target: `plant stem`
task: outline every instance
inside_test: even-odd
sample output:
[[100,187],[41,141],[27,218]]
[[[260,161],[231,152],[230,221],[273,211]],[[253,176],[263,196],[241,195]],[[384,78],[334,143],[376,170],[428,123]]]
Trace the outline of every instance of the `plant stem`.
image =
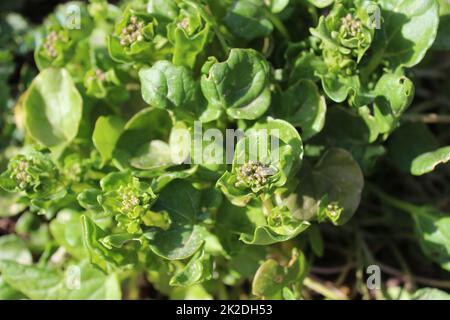
[[192,6],[199,11],[201,16],[211,25],[221,46],[224,51],[225,55],[228,55],[231,49],[228,45],[219,27],[213,17],[208,7],[199,5],[200,6],[194,5]]
[[408,213],[412,213],[418,210],[418,206],[412,205],[406,202],[392,197],[388,195],[383,192],[377,187],[373,186],[375,185],[368,184],[367,187],[370,191],[377,195],[381,200],[394,207]]
[[450,115],[441,115],[433,113],[428,113],[430,114],[405,114],[403,117],[404,120],[411,122],[419,122],[429,124],[435,124],[442,123],[446,124],[450,123]]
[[334,300],[348,300],[348,297],[346,296],[340,291],[336,288],[329,288],[324,285],[321,283],[309,277],[308,277],[303,281],[304,286],[320,294],[329,299]]
[[261,195],[260,198],[264,207],[267,212],[267,215],[269,215],[271,214],[273,209],[273,205],[271,200],[270,198],[266,199],[265,200],[264,195]]
[[405,274],[405,280],[406,286],[408,290],[413,290],[416,286],[415,279],[413,274],[407,263],[397,247],[391,243],[389,246],[393,254],[397,260]]
[[[433,279],[425,277],[417,276],[416,274],[415,279],[418,283],[419,283],[432,287],[437,287],[446,289],[450,289],[450,281],[443,280],[439,279]],[[393,276],[401,277],[404,278],[405,274],[398,270],[392,267],[379,262],[377,262],[377,263],[384,272]]]
[[270,21],[280,33],[287,41],[290,41],[290,36],[288,31],[285,27],[283,23],[279,18],[278,16],[272,13],[268,10],[266,10],[266,12],[267,16]]

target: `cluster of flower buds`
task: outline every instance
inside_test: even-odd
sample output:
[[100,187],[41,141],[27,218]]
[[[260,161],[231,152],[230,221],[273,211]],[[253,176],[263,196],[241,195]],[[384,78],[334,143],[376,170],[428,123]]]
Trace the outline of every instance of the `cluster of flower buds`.
[[105,82],[106,80],[106,76],[105,72],[104,72],[100,69],[98,69],[95,71],[96,77],[100,82]]
[[341,19],[342,23],[340,31],[341,31],[341,33],[345,38],[354,37],[359,33],[362,27],[362,23],[359,19],[355,19],[351,13],[348,13],[346,16]]
[[15,179],[16,182],[19,189],[24,190],[28,188],[28,187],[32,182],[32,177],[27,171],[29,167],[29,163],[25,160],[21,160],[13,170],[12,174],[12,178]]
[[139,199],[131,189],[127,188],[125,188],[125,189],[121,191],[122,208],[121,208],[123,213],[128,214],[134,212],[136,207],[140,205],[140,201]]
[[124,28],[122,30],[120,37],[120,44],[123,46],[129,46],[135,42],[139,42],[144,40],[143,31],[145,24],[143,21],[138,21],[138,18],[135,16],[131,16],[129,24]]
[[271,226],[278,227],[282,225],[283,223],[283,218],[280,212],[272,210],[272,211],[269,217],[269,223]]
[[182,21],[177,24],[178,27],[182,29],[186,29],[185,30],[189,27],[189,20],[188,18],[184,18]]
[[89,80],[93,81],[97,80],[101,82],[105,82],[106,80],[106,73],[100,69],[96,69],[95,71],[95,75],[93,75],[89,76]]
[[340,205],[336,203],[332,203],[328,205],[327,205],[326,209],[327,213],[331,220],[339,218],[343,210],[343,208],[339,206]]
[[72,163],[65,165],[64,170],[63,168],[63,173],[70,181],[77,182],[81,182],[83,178],[82,173],[83,175],[83,170],[82,165],[78,162],[72,162]]
[[249,162],[241,166],[238,170],[238,175],[237,179],[236,186],[245,185],[253,186],[258,188],[264,186],[268,181],[268,177],[274,174],[273,169],[264,165],[260,162],[249,161]]
[[48,55],[52,58],[56,58],[58,55],[57,49],[55,47],[56,42],[61,39],[60,38],[56,31],[52,31],[47,35],[46,40],[44,44],[44,47]]

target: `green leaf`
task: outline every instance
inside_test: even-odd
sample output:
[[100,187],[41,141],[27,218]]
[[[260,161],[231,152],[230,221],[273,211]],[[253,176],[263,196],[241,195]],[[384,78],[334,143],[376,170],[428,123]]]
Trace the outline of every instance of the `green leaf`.
[[201,80],[201,87],[204,95],[212,107],[217,110],[225,110],[229,116],[235,119],[242,119],[253,120],[258,118],[266,112],[271,102],[271,96],[269,84],[269,74],[270,68],[265,58],[257,51],[250,49],[232,49],[228,59],[224,62],[220,63],[212,57],[205,65],[202,70],[204,74]]
[[376,161],[385,151],[384,147],[373,143],[379,137],[378,125],[374,123],[374,118],[370,113],[369,108],[359,108],[359,114],[347,108],[337,106],[329,109],[327,113],[326,124],[322,132],[317,137],[320,144],[330,147],[335,147],[344,149],[350,152],[354,158],[365,172],[373,170]]
[[43,222],[39,216],[34,213],[28,211],[21,215],[17,221],[15,229],[16,233],[27,240],[27,247],[34,253],[41,253],[48,245],[52,240],[49,230],[48,224]]
[[433,46],[433,48],[440,50],[450,50],[450,3],[446,0],[438,0],[440,9],[439,11],[440,19],[438,32],[436,40]]
[[[154,108],[147,108],[134,115],[127,123],[122,134],[117,143],[114,156],[121,158],[128,163],[136,156],[140,156],[147,151],[152,140],[168,141],[172,124],[171,118],[169,114],[166,110]],[[122,152],[126,155],[121,154]]]
[[182,287],[176,288],[172,291],[170,295],[170,299],[175,300],[212,300],[214,299],[212,295],[206,290],[204,286],[200,285],[193,285],[195,286],[187,287]]
[[253,281],[252,288],[253,295],[265,297],[272,298],[277,295],[281,291],[283,287],[284,273],[283,267],[279,265],[277,261],[271,259],[264,262],[260,267],[256,273]]
[[106,117],[103,116],[97,119],[92,139],[95,147],[99,152],[101,156],[104,163],[111,159],[117,143],[124,129],[124,122],[119,118],[114,116],[110,116]]
[[321,234],[319,227],[316,225],[312,225],[309,229],[307,233],[309,240],[311,248],[315,255],[319,257],[322,257],[324,253],[324,240]]
[[16,235],[12,234],[10,235],[0,236],[0,261],[13,261],[24,265],[28,265],[32,263],[32,256],[24,241]]
[[[389,148],[388,159],[402,171],[406,173],[411,172],[413,162],[415,158],[427,152],[437,149],[439,145],[437,140],[427,125],[419,123],[405,123],[391,135],[389,142]],[[414,140],[413,144],[409,143]]]
[[97,269],[86,263],[69,266],[65,272],[48,268],[43,268],[36,266],[24,266],[11,261],[0,262],[0,268],[3,278],[11,287],[27,296],[29,298],[35,300],[121,300],[121,289],[118,277],[115,273],[106,275]]
[[158,18],[159,19],[163,20],[164,19],[170,21],[176,19],[179,10],[177,4],[175,0],[149,0],[147,4],[147,11]]
[[330,5],[335,1],[333,0],[306,0],[310,3],[319,8],[324,8]]
[[207,280],[211,279],[212,275],[213,266],[212,261],[202,248],[198,253],[196,253],[184,267],[171,278],[170,283],[171,286],[177,286],[186,287],[201,283]]
[[284,10],[289,6],[291,1],[289,0],[269,0],[269,6],[272,13],[280,13]]
[[397,199],[386,194],[376,187],[371,186],[371,191],[383,200],[383,202],[393,207],[410,214],[414,220],[415,226],[415,235],[422,251],[430,260],[438,264],[445,270],[450,270],[450,216],[446,213],[441,212],[435,208],[430,206],[417,206],[407,202]]
[[174,46],[173,59],[173,63],[176,65],[185,66],[194,70],[197,61],[197,57],[202,54],[205,50],[212,37],[210,16],[209,18],[206,13],[201,4],[194,1],[185,1],[180,4],[180,10],[179,14],[167,27],[168,38]]
[[78,202],[81,206],[82,207],[86,209],[91,209],[95,210],[96,209],[100,210],[101,208],[98,202],[98,197],[101,193],[101,191],[96,189],[88,189],[78,194],[77,199]]
[[130,164],[135,168],[142,170],[164,169],[173,165],[170,146],[166,143],[162,141],[158,140],[154,140],[150,142],[147,149],[144,145],[138,153],[130,160]]
[[160,174],[153,180],[151,186],[152,190],[157,193],[159,192],[166,186],[173,181],[178,179],[181,180],[186,179],[195,174],[198,168],[196,165],[191,168],[183,171],[179,171],[167,172]]
[[[158,23],[155,17],[143,10],[134,10],[130,4],[125,10],[121,19],[116,25],[114,29],[114,33],[108,37],[108,49],[112,59],[120,63],[141,63],[148,64],[161,58],[171,51],[170,48],[166,48],[167,40],[159,35],[156,30]],[[128,32],[125,34],[123,33],[124,28]],[[132,30],[131,32],[128,28]]]
[[217,228],[226,232],[226,236],[229,237],[233,236],[238,241],[240,234],[252,234],[257,226],[262,226],[267,224],[262,208],[256,203],[252,202],[245,207],[237,207],[225,200],[220,208],[220,213],[217,217]]
[[3,279],[1,275],[0,276],[0,300],[18,300],[25,299],[26,297],[18,291],[14,289],[6,283]]
[[323,129],[325,123],[326,107],[327,109],[325,98],[321,96],[315,83],[309,80],[301,80],[294,85],[293,85],[286,91],[280,94],[279,105],[276,106],[275,112],[278,118],[284,119],[293,125],[302,129],[302,137],[304,140],[308,140]]
[[120,248],[124,247],[125,244],[131,241],[136,241],[140,243],[141,243],[141,241],[136,235],[125,233],[123,234],[115,234],[107,236],[101,239],[100,240],[100,241],[105,247],[109,249],[116,248]]
[[[244,206],[251,200],[262,194],[267,194],[278,188],[283,187],[286,183],[289,175],[295,172],[300,165],[303,157],[303,146],[301,138],[296,129],[289,123],[283,120],[269,119],[256,123],[253,127],[246,132],[246,137],[240,140],[237,144],[231,172],[225,172],[216,184],[216,188],[223,192],[232,203],[237,206]],[[263,171],[263,174],[247,177],[245,171],[250,169]],[[265,182],[261,184],[259,179],[264,178]]]
[[308,271],[307,263],[304,254],[296,249],[294,249],[290,260],[286,266],[282,266],[276,261],[272,259],[266,260],[260,267],[256,273],[252,285],[252,293],[257,296],[267,299],[281,299],[283,296],[283,290],[286,288],[290,289],[290,287],[295,286],[300,287]]
[[[111,248],[107,248],[101,241],[110,235],[102,229],[90,218],[85,215],[81,217],[83,236],[83,240],[91,263],[103,270],[109,272],[117,267],[131,265],[137,261],[135,248],[126,249],[118,248],[115,249]],[[107,240],[106,244],[110,244]]]
[[[166,231],[158,230],[149,233],[145,235],[149,240],[150,247],[155,254],[169,260],[181,260],[186,259],[193,255],[200,247],[204,243],[205,235],[205,231],[200,224],[199,217],[201,213],[200,208],[201,192],[193,187],[189,182],[182,180],[176,180],[164,188],[161,192],[157,201],[152,209],[156,212],[161,211],[166,211],[169,215],[172,222],[170,229]],[[177,201],[174,201],[174,195],[177,195]]]
[[168,61],[159,61],[150,68],[142,68],[139,72],[143,99],[151,106],[159,108],[168,109],[183,108],[188,109],[195,101],[197,86],[191,74],[190,70],[182,66],[177,66]]
[[447,163],[450,159],[450,146],[448,147],[444,147],[431,152],[426,153],[419,156],[414,159],[411,166],[411,174],[418,176],[423,175],[431,172],[440,164]]
[[359,92],[360,88],[360,81],[358,76],[348,76],[346,77],[335,74],[333,72],[329,72],[320,76],[322,81],[322,85],[327,96],[332,100],[339,103],[344,102],[350,94],[355,94]]
[[232,5],[224,20],[226,24],[235,35],[249,41],[268,36],[273,32],[273,26],[266,13],[265,3],[263,1],[255,0],[235,0]]
[[410,212],[413,216],[416,227],[416,236],[419,240],[421,248],[425,255],[433,261],[439,264],[444,269],[450,271],[450,217],[440,212],[433,208],[427,207],[417,207],[415,208],[411,208]]
[[383,59],[389,62],[390,69],[395,70],[398,66],[412,67],[418,64],[423,58],[428,49],[431,47],[436,37],[439,21],[439,16],[438,12],[439,8],[437,1],[433,0],[382,0],[378,1],[382,8],[382,15],[381,30],[375,33],[375,39],[372,47],[373,53],[369,63],[371,65],[377,64]]
[[322,207],[327,206],[333,203],[337,203],[339,207],[343,209],[342,213],[338,216],[332,222],[337,225],[342,225],[349,221],[357,209],[359,205],[364,184],[364,176],[358,164],[348,152],[342,149],[333,148],[327,151],[314,168],[305,167],[300,173],[299,180],[307,182],[300,184],[296,192],[288,197],[285,203],[296,218],[300,219],[309,220],[314,219]]
[[423,288],[419,290],[418,290],[412,295],[411,300],[450,300],[450,294],[444,291],[434,288]]
[[396,127],[400,116],[411,104],[415,93],[415,88],[413,82],[405,76],[396,74],[386,73],[379,80],[374,90],[375,101],[374,106],[374,116],[377,121],[378,127],[380,133],[389,133]]
[[51,221],[50,226],[50,231],[52,235],[55,239],[57,243],[65,249],[68,253],[77,258],[81,260],[86,257],[86,252],[84,247],[82,235],[81,214],[75,211],[67,209],[59,212],[55,219]]
[[[23,201],[19,195],[3,192],[0,191],[0,208],[3,208],[0,212],[0,217],[12,217],[18,215],[26,209],[27,205],[25,201]],[[8,179],[4,180],[0,174],[0,186],[6,190],[8,188],[3,184],[5,183],[9,184],[11,181]],[[11,186],[10,190],[16,186]]]
[[285,235],[279,234],[274,231],[272,227],[268,226],[257,226],[253,234],[243,234],[240,236],[240,240],[247,244],[252,245],[268,245],[276,243],[281,242],[287,241],[294,238],[301,233],[307,229],[310,225],[310,223],[306,221],[299,221],[293,230],[289,234]]
[[236,285],[240,279],[244,279],[253,277],[260,265],[260,262],[265,259],[267,254],[266,247],[262,246],[252,247],[252,250],[247,250],[247,246],[241,244],[240,250],[233,256],[227,265],[230,274],[229,278],[225,279],[225,283],[229,285]]
[[37,76],[28,91],[24,102],[25,118],[25,125],[30,135],[36,140],[43,145],[50,148],[60,148],[68,145],[77,135],[81,119],[83,102],[81,97],[73,82],[69,73],[64,69],[46,69]]

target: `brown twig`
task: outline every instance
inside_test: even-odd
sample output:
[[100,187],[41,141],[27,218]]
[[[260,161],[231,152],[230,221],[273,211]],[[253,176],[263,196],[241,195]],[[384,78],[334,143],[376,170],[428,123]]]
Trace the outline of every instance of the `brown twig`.
[[[420,283],[429,286],[442,288],[446,289],[450,289],[450,281],[446,280],[440,280],[414,275],[414,277],[417,283]],[[401,278],[404,282],[408,276],[404,273],[392,267],[379,262],[377,262],[377,263],[384,272],[392,276],[395,276]]]
[[414,122],[419,122],[429,124],[445,124],[450,123],[450,115],[443,115],[432,113],[428,113],[430,114],[406,114],[402,117],[405,121]]

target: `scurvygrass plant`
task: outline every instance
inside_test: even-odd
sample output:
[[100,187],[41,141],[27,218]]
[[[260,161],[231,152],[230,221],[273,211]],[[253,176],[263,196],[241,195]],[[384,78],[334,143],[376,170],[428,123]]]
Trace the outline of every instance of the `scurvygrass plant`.
[[[338,289],[347,284],[347,273],[357,267],[358,288],[364,287],[364,268],[377,262],[366,241],[386,237],[384,226],[365,233],[367,223],[380,223],[398,236],[413,227],[420,257],[450,271],[450,220],[436,205],[423,207],[400,200],[386,191],[393,189],[388,172],[400,163],[403,175],[423,175],[450,159],[449,148],[426,143],[436,138],[425,125],[409,129],[404,120],[417,113],[408,113],[417,92],[426,90],[414,68],[436,50],[450,50],[447,25],[450,8],[445,0],[126,0],[114,5],[102,0],[62,4],[35,30],[31,42],[37,69],[20,90],[13,109],[2,108],[2,115],[13,114],[12,129],[2,131],[2,154],[4,172],[0,175],[2,217],[14,217],[15,230],[0,237],[0,298],[61,299],[104,299],[169,297],[175,299],[244,299],[375,298],[374,294],[362,289],[353,293]],[[333,247],[349,261],[332,289],[317,280],[315,261],[334,261]],[[1,35],[0,66],[7,65],[18,48],[7,46]],[[78,287],[67,286],[68,270],[77,269],[82,276]],[[78,8],[77,26],[67,24],[68,8]],[[143,297],[141,279],[159,293]],[[404,259],[393,246],[393,253],[404,267]],[[0,83],[4,83],[6,68],[0,67]],[[448,93],[439,100],[449,103]],[[392,291],[381,298],[392,299]],[[420,297],[424,290],[411,296]]]

